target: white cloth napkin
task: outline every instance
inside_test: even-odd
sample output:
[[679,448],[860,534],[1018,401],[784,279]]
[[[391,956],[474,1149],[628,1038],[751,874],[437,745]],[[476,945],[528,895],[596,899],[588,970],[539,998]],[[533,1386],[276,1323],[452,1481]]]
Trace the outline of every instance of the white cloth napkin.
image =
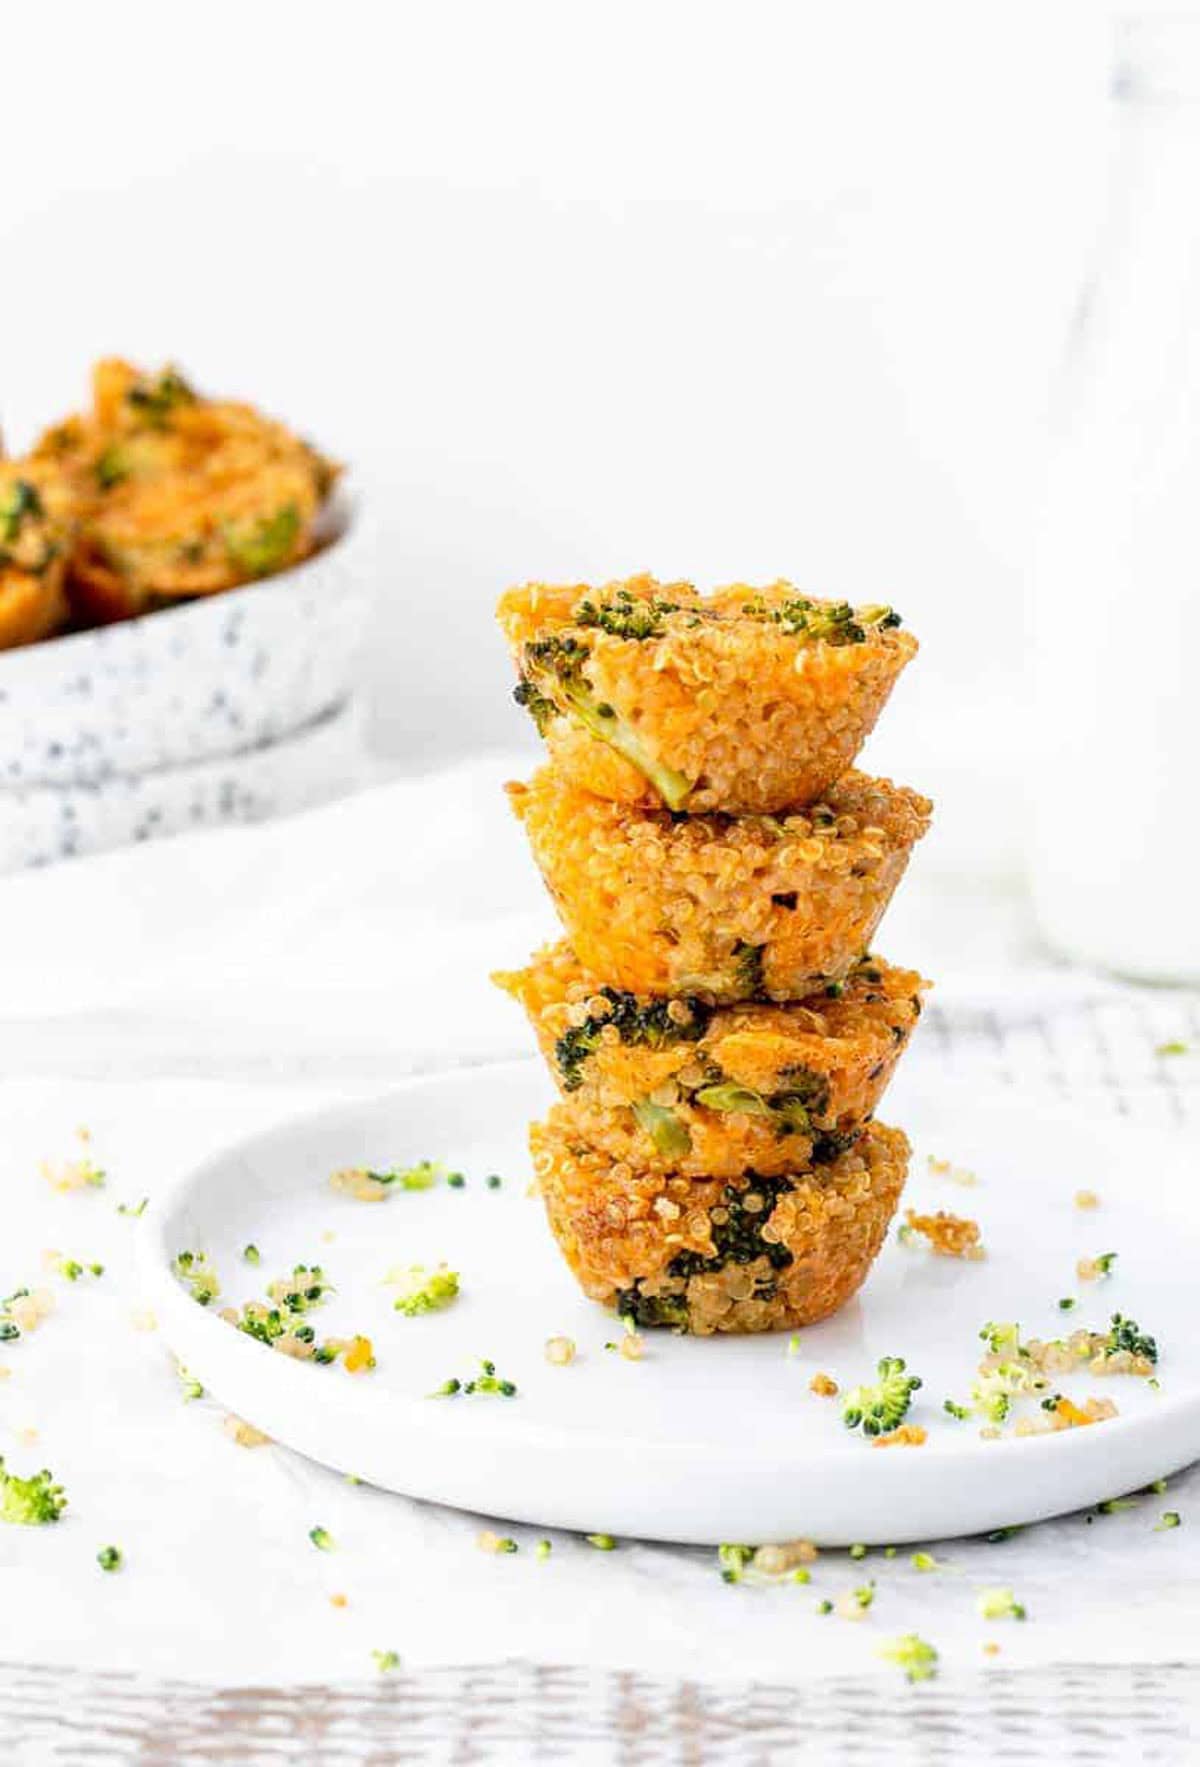
[[[1002,1642],[1004,1665],[1175,1660],[1196,1654],[1200,1601],[1200,1479],[1190,1474],[1128,1513],[1034,1528],[1002,1544],[932,1544],[944,1568],[921,1574],[903,1548],[894,1560],[824,1555],[809,1587],[728,1587],[709,1552],[623,1543],[611,1554],[558,1534],[548,1561],[533,1555],[540,1530],[514,1528],[521,1551],[493,1557],[474,1545],[482,1520],[354,1486],[277,1446],[239,1448],[223,1432],[214,1402],[184,1402],[169,1355],[154,1333],[135,1331],[130,1220],[115,1205],[155,1196],[165,1175],[251,1128],[341,1095],[376,1090],[401,1071],[478,1061],[529,1049],[524,1021],[486,981],[489,968],[519,961],[554,926],[519,834],[500,802],[500,781],[525,765],[502,758],[391,785],[286,823],[177,841],[0,882],[0,1275],[0,1293],[41,1282],[45,1249],[106,1266],[101,1279],[49,1280],[59,1307],[37,1332],[0,1351],[0,1451],[19,1472],[49,1464],[72,1500],[57,1528],[0,1528],[0,1659],[128,1669],[221,1682],[335,1681],[376,1674],[371,1652],[395,1650],[406,1662],[468,1663],[516,1656],[702,1677],[794,1681],[843,1672],[897,1674],[875,1656],[882,1639],[915,1629],[941,1649],[944,1672],[978,1665],[985,1635]],[[916,868],[889,921],[885,949],[931,970],[951,960],[959,978],[909,1059],[964,1084],[1025,1083],[1046,1059],[1042,1025],[1096,1007],[1117,1017],[1134,1008],[1123,994],[1041,967],[989,982],[977,884],[965,911],[949,880]],[[106,1188],[59,1196],[38,1176],[38,1161],[69,1158],[79,1123],[109,1175]],[[975,1614],[975,1591],[993,1583],[1014,1586],[1031,1620],[986,1628]],[[816,1615],[816,1604],[873,1577],[876,1603],[862,1624]],[[1113,1108],[1103,1061],[1059,1079]],[[998,887],[988,905],[1013,950],[1020,945],[1020,915]],[[126,1569],[106,1576],[94,1555],[106,1543],[122,1547]],[[1160,1035],[1179,1029],[1180,1004],[1153,1005]],[[1183,1528],[1156,1534],[1152,1525],[1165,1507],[1183,1512]],[[327,1527],[338,1547],[323,1555],[307,1539],[312,1526]],[[1147,1042],[1144,1098],[1158,1097]]]

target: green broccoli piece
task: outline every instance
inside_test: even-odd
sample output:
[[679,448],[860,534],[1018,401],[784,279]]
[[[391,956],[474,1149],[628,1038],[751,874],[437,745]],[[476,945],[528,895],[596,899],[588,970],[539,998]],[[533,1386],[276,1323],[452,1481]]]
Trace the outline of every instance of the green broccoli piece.
[[760,999],[764,993],[764,963],[765,945],[755,945],[738,940],[733,947],[737,983],[749,999]]
[[131,466],[128,451],[117,444],[111,444],[102,450],[95,462],[94,475],[98,487],[102,490],[110,489],[130,475]]
[[296,506],[288,504],[272,515],[253,524],[226,524],[222,532],[227,555],[236,567],[250,577],[262,577],[281,567],[291,552],[300,529],[300,515]]
[[649,1328],[662,1327],[685,1332],[689,1321],[688,1307],[685,1295],[644,1295],[639,1284],[635,1283],[632,1287],[616,1291],[615,1305],[618,1316],[638,1327]]
[[38,1526],[59,1521],[68,1501],[62,1487],[54,1483],[52,1472],[44,1469],[29,1478],[21,1478],[6,1471],[4,1459],[0,1456],[0,1520],[8,1524]]
[[26,479],[18,478],[0,495],[0,542],[7,544],[17,540],[27,519],[39,519],[45,512],[41,497],[36,487]]
[[[714,1211],[710,1209],[711,1235],[714,1251],[710,1257],[695,1251],[679,1252],[666,1269],[669,1276],[685,1278],[716,1272],[731,1264],[746,1265],[763,1258],[774,1273],[790,1266],[794,1256],[785,1245],[763,1239],[763,1229],[768,1225],[780,1195],[795,1189],[794,1177],[784,1175],[765,1177],[748,1170],[746,1187],[726,1184]],[[775,1290],[770,1280],[758,1292],[758,1298],[768,1298]]]
[[632,1112],[639,1126],[650,1136],[657,1150],[664,1159],[678,1159],[689,1153],[692,1145],[690,1133],[673,1109],[656,1104],[648,1098],[633,1103]]
[[574,621],[579,626],[596,628],[616,637],[640,641],[662,635],[664,617],[680,610],[679,605],[657,597],[648,600],[636,597],[627,589],[620,589],[608,603],[598,603],[589,598],[582,600],[574,610]]
[[995,1620],[1003,1618],[1010,1618],[1023,1621],[1027,1618],[1027,1609],[1015,1600],[1014,1594],[1011,1588],[994,1587],[982,1589],[978,1594],[977,1606],[980,1616],[986,1620]]
[[618,715],[611,705],[597,701],[583,671],[589,655],[587,647],[569,636],[554,636],[529,642],[524,649],[524,676],[544,698],[552,700],[559,710],[574,716],[589,732],[624,756],[652,784],[669,808],[677,812],[683,809],[693,783],[652,756],[634,727]]
[[194,1300],[201,1306],[208,1306],[220,1292],[220,1285],[216,1274],[209,1264],[206,1254],[185,1250],[178,1253],[172,1264],[173,1272],[181,1283],[188,1288]]
[[1021,1354],[1021,1349],[1018,1324],[1010,1322],[998,1323],[988,1322],[980,1329],[979,1338],[988,1344],[989,1351],[993,1354],[1005,1356],[1015,1356]]
[[633,994],[606,986],[598,990],[607,1010],[587,1017],[582,1024],[565,1032],[556,1042],[555,1057],[566,1091],[575,1091],[584,1083],[583,1064],[598,1046],[603,1030],[612,1026],[623,1044],[657,1049],[676,1042],[695,1042],[705,1034],[712,1011],[695,997],[687,996],[675,1001],[657,1000],[642,1002]]
[[330,1533],[322,1526],[318,1525],[313,1527],[309,1532],[309,1538],[314,1547],[324,1552],[334,1551],[335,1543]]
[[388,1279],[402,1282],[404,1290],[394,1302],[394,1310],[408,1317],[416,1317],[446,1308],[457,1299],[460,1289],[459,1274],[442,1266],[430,1271],[420,1265],[413,1265],[408,1270],[394,1272]]
[[383,1674],[393,1672],[400,1667],[400,1656],[393,1650],[373,1650],[371,1654],[379,1673]]
[[123,1566],[123,1554],[118,1547],[110,1545],[101,1548],[97,1553],[97,1562],[103,1571],[111,1573],[120,1570]]
[[897,1428],[910,1409],[913,1393],[923,1385],[920,1377],[907,1374],[905,1360],[897,1357],[884,1357],[877,1364],[879,1380],[876,1386],[860,1385],[846,1395],[843,1406],[843,1421],[848,1428],[862,1427],[865,1436],[875,1437]]
[[1005,1361],[978,1376],[971,1389],[972,1404],[977,1413],[995,1424],[1002,1423],[1008,1417],[1013,1398],[1033,1395],[1045,1391],[1049,1383],[1045,1376],[1029,1363],[1018,1361]]
[[559,710],[556,704],[538,691],[527,679],[521,679],[513,692],[514,701],[529,713],[534,722],[539,734],[544,737],[549,724],[555,716],[559,715]]
[[1112,1316],[1112,1326],[1107,1338],[1107,1352],[1111,1354],[1126,1351],[1132,1355],[1144,1358],[1152,1364],[1158,1364],[1158,1350],[1155,1338],[1142,1332],[1136,1321],[1115,1312]]
[[125,394],[126,402],[135,413],[155,427],[164,427],[171,412],[180,406],[197,403],[195,391],[176,369],[169,367],[157,376],[138,378]]
[[695,1102],[703,1107],[720,1112],[739,1113],[772,1119],[779,1135],[811,1132],[813,1113],[823,1110],[828,1101],[828,1083],[823,1077],[808,1070],[798,1068],[787,1073],[792,1085],[768,1096],[736,1083],[722,1080],[708,1082],[693,1094]]
[[896,1637],[881,1647],[879,1654],[886,1660],[893,1662],[903,1669],[909,1682],[916,1683],[931,1679],[937,1675],[938,1653],[933,1646],[913,1632]]
[[722,1578],[726,1583],[735,1584],[741,1581],[743,1573],[754,1557],[755,1548],[749,1545],[732,1543],[719,1544],[717,1556]]

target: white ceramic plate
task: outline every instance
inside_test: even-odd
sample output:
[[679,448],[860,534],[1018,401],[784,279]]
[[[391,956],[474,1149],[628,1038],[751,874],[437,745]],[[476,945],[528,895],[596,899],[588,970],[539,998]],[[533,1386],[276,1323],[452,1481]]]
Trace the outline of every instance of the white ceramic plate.
[[[620,1325],[578,1292],[528,1191],[524,1122],[546,1106],[548,1083],[539,1065],[523,1062],[412,1081],[384,1098],[291,1123],[237,1145],[180,1179],[143,1227],[144,1275],[167,1343],[223,1403],[293,1449],[383,1487],[496,1516],[544,1525],[695,1543],[812,1537],[827,1545],[943,1537],[1042,1519],[1142,1485],[1200,1456],[1200,1356],[1192,1315],[1200,1235],[1191,1177],[1174,1145],[1012,1105],[916,1104],[906,1112],[915,1151],[907,1201],[977,1217],[990,1255],[981,1263],[941,1259],[890,1240],[861,1296],[833,1320],[803,1332],[793,1354],[786,1335],[704,1340],[650,1332],[641,1363],[605,1350]],[[967,1398],[983,1321],[1018,1319],[1026,1335],[1054,1336],[1077,1324],[1099,1329],[1117,1309],[1137,1319],[1163,1347],[1158,1392],[1140,1378],[1072,1376],[1057,1384],[1077,1399],[1096,1392],[1118,1401],[1119,1418],[1055,1435],[990,1441],[941,1412],[943,1397]],[[375,1342],[377,1371],[361,1377],[276,1356],[195,1303],[169,1272],[179,1249],[206,1250],[223,1280],[223,1300],[244,1301],[298,1262],[320,1262],[339,1293],[313,1320],[320,1336],[365,1331]],[[926,1446],[879,1451],[841,1425],[839,1401],[812,1396],[808,1381],[820,1369],[847,1386],[868,1378],[883,1354],[901,1354],[925,1382],[909,1417],[930,1430]],[[469,1184],[364,1204],[333,1194],[327,1175],[342,1165],[390,1166],[427,1157],[464,1170]],[[414,1320],[396,1314],[382,1279],[391,1265],[445,1261],[462,1273],[463,1297],[447,1311]],[[482,1356],[519,1385],[518,1397],[428,1398],[447,1376],[470,1377]],[[1117,1250],[1116,1273],[1102,1284],[1076,1280],[1078,1257]],[[928,1153],[976,1169],[980,1184],[967,1190],[927,1170]],[[547,1364],[542,1347],[557,1332],[574,1337],[580,1354],[566,1369]],[[1083,1185],[1100,1193],[1102,1208],[1085,1213],[1072,1200]],[[240,1257],[251,1241],[263,1252],[258,1271]],[[1055,1305],[1066,1294],[1081,1300],[1066,1316]]]

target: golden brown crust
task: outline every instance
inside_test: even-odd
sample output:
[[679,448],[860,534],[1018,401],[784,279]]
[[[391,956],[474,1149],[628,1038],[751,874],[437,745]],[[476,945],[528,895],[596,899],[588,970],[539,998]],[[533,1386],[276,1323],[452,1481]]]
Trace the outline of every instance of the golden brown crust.
[[843,1306],[861,1286],[882,1243],[900,1196],[910,1149],[903,1132],[872,1122],[858,1143],[831,1164],[795,1174],[791,1184],[746,1173],[733,1180],[694,1179],[634,1171],[571,1139],[558,1122],[533,1123],[529,1140],[538,1183],[552,1230],[568,1263],[589,1298],[621,1308],[642,1324],[675,1324],[698,1334],[792,1329],[818,1321]]
[[[526,969],[493,978],[524,1005],[563,1100],[553,1113],[570,1137],[643,1171],[673,1171],[690,1176],[733,1177],[749,1168],[767,1176],[791,1171],[817,1157],[830,1158],[873,1114],[921,1011],[921,995],[928,985],[920,975],[872,958],[854,968],[837,998],[823,992],[795,1005],[738,1005],[707,1012],[695,1004],[676,1000],[658,1017],[652,1041],[623,1040],[610,998],[564,942],[539,952]],[[645,1106],[669,1113],[670,1133],[657,1135],[646,1125]],[[583,1035],[591,1052],[575,1059]]]
[[749,999],[795,1000],[813,992],[819,982],[843,977],[869,946],[914,845],[927,829],[932,805],[917,793],[852,771],[843,777],[818,807],[769,817],[690,816],[680,819],[607,801],[575,788],[549,767],[508,790],[575,952],[587,969],[616,987],[647,995],[697,994],[720,1004]]
[[[701,598],[689,583],[660,584],[649,576],[596,588],[531,584],[506,592],[497,613],[519,670],[559,707],[543,721],[552,761],[575,785],[617,802],[653,807],[663,803],[657,789],[636,766],[580,723],[534,660],[537,641],[565,634],[586,653],[581,672],[595,701],[611,708],[658,763],[684,778],[687,810],[761,814],[814,801],[852,764],[918,643],[910,633],[877,624],[835,625],[835,633],[856,632],[857,642],[825,641],[779,618],[802,601],[793,585],[781,582],[760,589],[737,583]],[[604,609],[621,596],[627,606],[665,606],[650,637],[625,637],[579,620],[580,604]],[[840,604],[804,597],[817,622]],[[878,619],[885,609],[859,610]]]

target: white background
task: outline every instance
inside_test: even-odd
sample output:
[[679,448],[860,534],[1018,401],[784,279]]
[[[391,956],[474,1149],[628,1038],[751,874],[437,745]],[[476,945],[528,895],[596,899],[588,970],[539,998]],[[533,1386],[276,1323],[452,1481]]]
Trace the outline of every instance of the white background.
[[1053,381],[1099,211],[1104,173],[1110,10],[1098,4],[653,4],[317,4],[211,0],[203,9],[118,3],[39,6],[6,16],[1,118],[2,416],[12,446],[84,398],[88,363],[100,352],[178,361],[207,389],[255,398],[351,461],[375,530],[379,607],[365,666],[373,741],[406,767],[524,737],[490,614],[497,590],[524,577],[600,578],[642,569],[709,582],[786,575],[814,593],[895,602],[925,647],[871,752],[871,764],[942,797],[944,813],[989,793],[992,854],[1015,858],[1022,760],[1021,612]]

